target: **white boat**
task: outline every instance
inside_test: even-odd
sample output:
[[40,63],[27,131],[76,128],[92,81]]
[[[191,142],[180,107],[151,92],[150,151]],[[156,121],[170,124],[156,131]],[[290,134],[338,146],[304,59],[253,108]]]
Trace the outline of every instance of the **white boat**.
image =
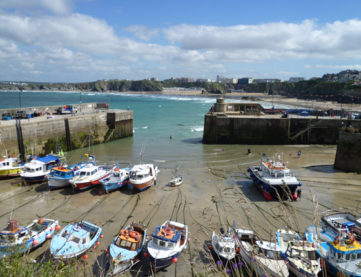
[[37,157],[29,162],[25,164],[20,174],[24,181],[28,183],[47,181],[47,176],[50,172],[51,168],[60,164],[60,160],[59,156],[52,155],[48,155],[44,157]]
[[221,265],[220,262],[225,266],[229,264],[231,260],[235,258],[236,254],[236,250],[235,241],[233,234],[229,228],[227,233],[218,235],[213,231],[212,236],[212,240],[211,242],[212,246],[211,248],[216,256],[217,262],[216,262],[218,266]]
[[266,276],[289,277],[289,272],[285,260],[283,259],[280,247],[276,244],[271,242],[259,240],[257,238],[252,230],[237,229],[233,229],[235,233],[236,246],[239,250],[241,256],[244,261],[256,272],[257,276]]
[[338,236],[332,237],[328,231],[314,225],[307,228],[306,233],[306,238],[309,242],[314,244],[316,247],[317,254],[322,258],[329,273],[330,273],[334,276],[342,276],[361,277],[361,245],[356,239],[355,235],[347,228],[338,228]]
[[177,176],[173,178],[169,181],[169,186],[175,187],[176,186],[180,186],[183,182],[183,177],[181,176]]
[[301,191],[300,187],[303,186],[292,173],[290,169],[286,167],[285,163],[283,163],[280,156],[278,156],[277,159],[271,159],[267,157],[262,157],[260,166],[255,166],[251,167],[247,170],[250,174],[250,176],[255,184],[260,188],[263,193],[264,197],[268,200],[290,199],[295,200],[299,198]]
[[279,229],[277,232],[277,242],[281,250],[284,259],[289,263],[287,264],[289,271],[298,277],[303,277],[307,276],[312,277],[317,277],[321,269],[320,260],[317,256],[315,245],[305,240],[302,240],[300,236],[295,232],[291,230],[287,230]]
[[156,167],[152,164],[141,164],[133,166],[129,174],[129,184],[134,188],[140,191],[143,191],[156,184],[156,179],[159,172],[158,168]]
[[333,238],[338,235],[340,230],[348,229],[351,232],[355,234],[357,240],[361,242],[361,218],[356,216],[349,212],[331,212],[321,217],[321,226],[324,233]]
[[147,248],[147,252],[149,253],[151,266],[157,269],[163,268],[168,266],[173,263],[176,263],[181,252],[187,247],[188,237],[188,226],[184,224],[178,222],[172,221],[167,221],[162,224],[156,227],[152,235],[152,239],[148,241]]
[[109,167],[103,166],[99,166],[92,164],[87,164],[86,166],[76,171],[73,178],[70,181],[71,185],[72,183],[73,188],[80,190],[85,190],[100,184],[101,180],[108,177],[111,173],[111,169]]
[[55,231],[58,225],[58,221],[56,220],[44,218],[38,218],[40,219],[35,219],[32,223],[25,227],[18,226],[18,222],[15,220],[10,220],[6,228],[0,231],[0,257],[2,257],[14,254],[22,254],[28,252],[37,247],[43,244],[46,240],[51,238]]
[[19,176],[22,169],[24,165],[17,157],[9,157],[5,156],[4,158],[0,159],[0,178],[16,177]]

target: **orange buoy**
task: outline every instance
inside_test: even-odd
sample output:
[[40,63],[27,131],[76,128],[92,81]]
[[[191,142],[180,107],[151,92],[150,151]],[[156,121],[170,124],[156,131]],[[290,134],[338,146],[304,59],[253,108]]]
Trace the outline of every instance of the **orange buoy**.
[[61,230],[61,226],[59,225],[58,224],[55,228],[56,231],[60,231]]
[[99,244],[100,246],[100,242],[98,240],[95,244],[98,246]]
[[86,254],[84,254],[83,257],[84,260],[88,258],[88,255]]
[[50,239],[51,238],[51,234],[47,234],[46,237],[46,239]]
[[40,242],[38,240],[34,240],[32,243],[34,246],[38,244]]
[[208,248],[211,250],[213,249],[213,246],[211,245],[210,244]]
[[101,233],[100,238],[103,238],[103,235]]
[[143,256],[146,257],[148,257],[149,254],[146,252],[144,252]]
[[173,259],[172,257],[172,261],[173,263],[177,263],[178,260],[175,256]]
[[107,247],[105,250],[105,254],[106,252],[108,255],[109,251]]

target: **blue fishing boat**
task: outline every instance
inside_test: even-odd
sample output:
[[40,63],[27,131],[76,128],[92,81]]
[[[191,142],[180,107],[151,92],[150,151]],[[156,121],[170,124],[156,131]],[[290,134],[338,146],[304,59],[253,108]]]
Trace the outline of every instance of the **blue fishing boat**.
[[81,221],[75,224],[70,224],[65,227],[62,231],[54,236],[51,242],[50,249],[51,256],[55,259],[67,259],[80,256],[97,243],[100,237],[102,232],[102,228],[94,224],[85,221]]
[[46,181],[47,180],[47,176],[50,172],[51,168],[60,164],[60,157],[55,155],[48,155],[44,157],[35,157],[29,162],[25,164],[20,174],[20,175],[25,182],[30,183]]
[[95,165],[96,163],[95,157],[86,154],[85,156],[89,160],[85,162],[81,162],[68,167],[64,166],[53,167],[50,172],[48,176],[48,187],[51,189],[59,188],[71,185],[70,181],[72,180],[76,172],[81,169],[88,165],[88,164]]
[[118,274],[125,271],[130,269],[133,265],[140,261],[139,255],[143,248],[146,242],[146,229],[142,224],[133,223],[122,229],[121,229],[111,244],[108,251],[109,255],[110,265],[111,274]]
[[337,229],[338,233],[335,237],[334,232],[327,228],[319,227],[314,225],[307,228],[305,235],[307,240],[315,245],[318,256],[322,259],[328,272],[335,276],[340,276],[361,277],[361,245],[356,239],[355,234],[350,231],[349,226],[344,228],[340,227]]
[[148,242],[147,247],[147,251],[149,254],[151,266],[157,270],[168,266],[173,263],[176,263],[181,252],[187,247],[188,237],[188,226],[184,224],[172,221],[167,221],[162,224],[156,227],[152,235],[152,239]]
[[128,185],[130,168],[122,168],[114,167],[111,173],[108,177],[101,180],[100,181],[101,184],[106,193],[120,188],[127,184]]
[[17,220],[10,220],[6,228],[0,231],[0,257],[7,256],[13,254],[22,254],[28,252],[37,247],[43,244],[46,240],[51,238],[54,233],[56,229],[60,228],[60,225],[58,228],[58,221],[52,219],[40,218],[33,221],[32,223],[25,227],[19,226]]

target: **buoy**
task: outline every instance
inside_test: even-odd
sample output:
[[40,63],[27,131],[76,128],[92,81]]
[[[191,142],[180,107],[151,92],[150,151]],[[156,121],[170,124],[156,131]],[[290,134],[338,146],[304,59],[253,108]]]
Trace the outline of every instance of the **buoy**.
[[175,256],[173,259],[172,257],[172,261],[173,263],[177,263],[178,260]]
[[83,256],[83,259],[87,259],[88,257],[87,253],[86,255],[85,253]]
[[293,200],[295,200],[296,201],[298,197],[296,193],[294,193],[293,196]]
[[38,240],[34,240],[32,243],[34,246],[38,244],[40,242]]
[[55,228],[56,231],[60,231],[61,230],[61,226],[59,225],[58,224]]
[[102,233],[100,236],[101,240],[103,237]]
[[50,229],[51,233],[54,229],[52,226]]
[[211,251],[213,249],[212,245],[209,245],[208,249],[209,248]]
[[240,248],[238,246],[236,249],[236,253],[240,253]]
[[50,233],[49,235],[48,233],[46,236],[46,239],[50,239],[51,237]]
[[98,246],[99,244],[100,246],[100,242],[98,240],[95,244]]
[[109,248],[105,249],[105,253],[107,253],[108,255],[109,251],[108,249]]
[[148,257],[148,253],[146,252],[145,251],[143,255],[145,256],[143,257]]

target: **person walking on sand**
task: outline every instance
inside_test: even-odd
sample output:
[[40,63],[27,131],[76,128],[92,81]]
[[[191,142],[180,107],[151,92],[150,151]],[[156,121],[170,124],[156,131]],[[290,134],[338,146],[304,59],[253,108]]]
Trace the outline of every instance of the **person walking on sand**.
[[297,154],[298,158],[300,158],[301,154],[301,150],[299,150]]

